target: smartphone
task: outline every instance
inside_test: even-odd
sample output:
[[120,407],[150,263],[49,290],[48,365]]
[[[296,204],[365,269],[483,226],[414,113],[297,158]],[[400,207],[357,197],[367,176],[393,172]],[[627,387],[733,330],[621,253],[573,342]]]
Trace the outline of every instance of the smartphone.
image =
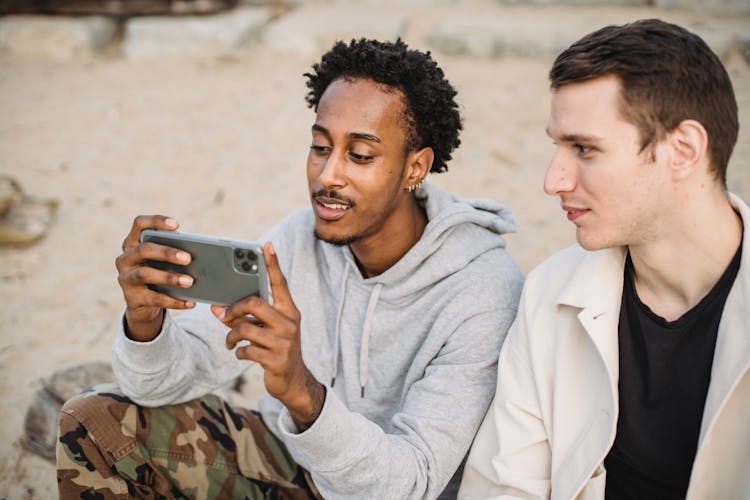
[[182,265],[161,261],[147,261],[146,264],[157,269],[190,275],[194,281],[191,287],[187,288],[165,285],[149,285],[150,289],[181,299],[223,305],[228,305],[242,298],[252,295],[257,295],[268,300],[270,295],[270,290],[266,266],[261,245],[256,243],[182,232],[147,229],[141,232],[140,242],[151,242],[180,249],[190,254],[192,259],[188,265]]

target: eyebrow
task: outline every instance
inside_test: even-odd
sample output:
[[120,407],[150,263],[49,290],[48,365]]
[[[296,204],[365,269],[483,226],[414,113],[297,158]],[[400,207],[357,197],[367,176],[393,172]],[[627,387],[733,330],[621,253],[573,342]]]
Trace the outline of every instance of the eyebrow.
[[[598,142],[602,140],[602,138],[594,135],[586,134],[574,133],[562,135],[558,140],[560,142],[575,143],[584,142],[589,143],[594,142]],[[545,130],[548,136],[552,137],[548,127]]]
[[[366,141],[371,142],[380,143],[382,142],[380,138],[372,134],[359,132],[351,132],[347,135],[353,139],[357,139]],[[326,128],[316,123],[312,125],[312,130],[320,132],[327,136],[329,139],[331,136],[330,131]]]

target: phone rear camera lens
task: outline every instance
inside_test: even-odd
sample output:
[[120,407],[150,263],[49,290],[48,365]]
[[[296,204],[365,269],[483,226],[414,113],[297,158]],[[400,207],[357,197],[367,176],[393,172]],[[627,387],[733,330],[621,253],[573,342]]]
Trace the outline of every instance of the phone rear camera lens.
[[247,262],[243,262],[242,265],[242,269],[247,272],[249,272],[251,269],[251,265]]
[[257,256],[254,252],[250,251],[248,251],[247,254],[247,258],[251,261],[255,261],[257,260]]
[[242,259],[245,257],[245,253],[244,252],[242,249],[235,249],[235,254],[236,258],[241,259]]

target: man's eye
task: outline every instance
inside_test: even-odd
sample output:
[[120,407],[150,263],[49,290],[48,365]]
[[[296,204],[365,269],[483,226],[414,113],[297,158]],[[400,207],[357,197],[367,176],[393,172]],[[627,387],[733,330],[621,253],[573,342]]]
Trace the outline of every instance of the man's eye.
[[365,162],[370,160],[374,157],[371,156],[358,154],[350,151],[349,156],[356,162]]
[[329,147],[323,146],[313,144],[313,145],[310,146],[310,149],[314,151],[319,153],[323,153],[327,152],[331,149]]
[[589,154],[592,150],[592,148],[588,146],[580,144],[576,144],[575,143],[574,148],[578,150],[579,155],[584,155]]

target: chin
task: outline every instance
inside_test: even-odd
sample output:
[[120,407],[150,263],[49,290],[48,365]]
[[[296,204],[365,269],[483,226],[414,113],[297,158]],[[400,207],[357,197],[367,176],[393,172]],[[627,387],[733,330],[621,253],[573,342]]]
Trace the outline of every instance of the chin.
[[588,251],[595,251],[609,248],[613,248],[623,246],[627,246],[627,244],[612,240],[606,240],[587,238],[582,238],[578,237],[577,240],[578,244],[583,248]]
[[578,240],[579,245],[584,249],[588,251],[595,251],[603,249],[609,247],[606,245],[594,244],[594,243],[583,241]]
[[332,232],[322,231],[316,227],[314,233],[317,238],[325,242],[333,245],[342,246],[350,245],[352,243],[360,239],[359,235],[336,234],[336,232]]
[[583,234],[580,228],[576,235],[576,240],[581,247],[588,251],[595,251],[616,246],[618,245],[604,238],[598,237],[595,235],[588,234]]

